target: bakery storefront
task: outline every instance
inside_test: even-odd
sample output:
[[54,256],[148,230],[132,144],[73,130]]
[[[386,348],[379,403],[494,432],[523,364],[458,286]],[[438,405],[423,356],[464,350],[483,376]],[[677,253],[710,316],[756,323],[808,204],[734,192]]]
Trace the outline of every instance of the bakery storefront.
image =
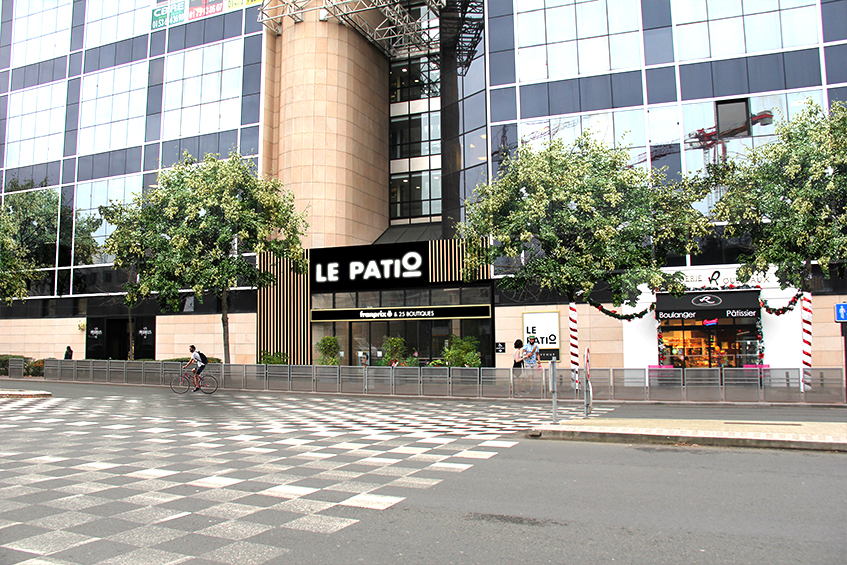
[[409,355],[416,353],[422,365],[440,357],[446,342],[451,335],[477,338],[483,365],[493,365],[493,294],[490,280],[477,284],[464,284],[461,279],[462,248],[452,241],[426,241],[407,243],[319,249],[309,251],[310,338],[313,359],[318,358],[314,346],[324,336],[333,335],[339,338],[342,365],[379,364],[383,357],[383,346],[387,338],[403,337]]
[[758,348],[761,332],[759,290],[689,292],[680,297],[675,297],[669,294],[657,294],[656,315],[659,322],[660,340],[664,347],[665,357],[662,364],[683,368],[704,367],[741,367],[758,363]]

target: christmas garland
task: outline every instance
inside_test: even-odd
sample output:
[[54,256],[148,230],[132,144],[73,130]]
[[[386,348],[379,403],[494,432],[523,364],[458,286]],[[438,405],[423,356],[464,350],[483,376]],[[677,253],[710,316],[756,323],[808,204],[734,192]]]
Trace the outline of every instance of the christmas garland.
[[[787,305],[779,308],[772,308],[764,299],[759,299],[759,304],[767,313],[779,316],[793,310],[804,292],[799,289],[796,294],[792,298]],[[740,285],[731,284],[722,287],[708,286],[703,286],[691,291],[714,291],[737,290],[761,290],[761,286],[757,285],[752,285],[742,284]]]
[[667,353],[667,347],[663,341],[663,332],[661,323],[658,319],[656,320],[657,324],[658,345],[659,357],[659,365],[666,365]]
[[613,317],[619,320],[623,320],[627,321],[644,317],[649,312],[655,310],[655,303],[650,304],[650,306],[640,312],[629,314],[620,314],[616,311],[605,308],[603,305],[590,297],[586,297],[585,299],[588,304],[594,307],[599,311],[608,316]]
[[756,321],[757,343],[757,351],[758,363],[760,366],[763,362],[765,350],[763,339],[763,334],[761,318],[759,317]]
[[759,299],[760,306],[766,310],[769,314],[778,315],[776,316],[782,315],[794,309],[797,304],[803,293],[802,289],[797,291],[797,292],[791,299],[787,305],[780,308],[773,308],[768,305],[764,300]]

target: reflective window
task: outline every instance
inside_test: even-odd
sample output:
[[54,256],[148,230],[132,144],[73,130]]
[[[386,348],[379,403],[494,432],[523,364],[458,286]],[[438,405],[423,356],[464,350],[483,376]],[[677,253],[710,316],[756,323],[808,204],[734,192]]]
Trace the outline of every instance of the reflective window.
[[98,208],[114,202],[127,202],[142,191],[142,175],[139,174],[78,183],[76,187],[75,206],[74,266],[110,262],[111,258],[99,252],[106,239],[113,231],[113,227],[103,220],[99,213]]
[[441,186],[440,171],[434,170],[390,175],[390,196],[389,209],[391,219],[423,217],[441,214]]
[[518,50],[518,60],[519,82],[532,82],[548,79],[547,66],[547,48],[544,44],[536,47],[523,48]]
[[637,32],[613,35],[609,36],[610,66],[612,70],[625,69],[630,68],[639,67],[641,63],[641,49],[642,43],[640,34]]
[[576,4],[577,38],[587,38],[605,35],[608,33],[608,19],[606,13],[606,0],[597,0],[589,2],[577,2]]
[[782,22],[782,39],[783,47],[787,48],[814,44],[818,42],[818,13],[816,5],[788,10],[783,10],[780,14]]
[[116,149],[141,145],[144,139],[148,63],[146,61],[86,75],[82,77],[78,149],[79,154],[99,153]]
[[609,45],[608,35],[589,39],[584,39],[577,41],[578,47],[578,54],[580,74],[594,74],[610,70]]
[[717,123],[717,130],[718,138],[723,139],[738,137],[747,137],[751,134],[750,129],[748,103],[746,99],[735,101],[722,101],[716,103]]
[[608,11],[608,30],[610,34],[615,34],[625,32],[638,31],[638,24],[639,4],[638,0],[614,0],[613,4]]
[[577,76],[579,71],[577,53],[577,41],[567,41],[569,42],[551,44],[547,45],[548,74],[550,79],[562,79]]
[[721,18],[727,18],[739,16],[743,13],[742,6],[742,0],[720,0],[716,1],[712,0],[711,2],[708,2],[709,18],[713,20]]
[[73,5],[71,0],[27,0],[14,2],[14,23],[12,29],[12,67],[19,67],[69,54]]
[[548,9],[546,12],[546,19],[547,41],[551,43],[574,40],[576,39],[576,16],[573,6],[563,6],[563,7]]
[[238,38],[219,44],[214,44],[187,51],[170,54],[166,57],[165,80],[163,100],[164,113],[161,136],[163,140],[175,139],[237,128],[240,124],[241,107],[243,40]]
[[89,0],[86,5],[85,48],[91,48],[141,35],[147,35],[150,31],[151,19],[151,5],[149,1],[141,0],[123,0],[93,1]]
[[657,107],[652,107],[648,109],[649,134],[650,138],[649,143],[653,145],[674,143],[679,141],[679,124],[678,120],[677,107],[675,106]]
[[672,0],[672,7],[675,23],[680,24],[705,21],[708,17],[707,13],[706,0]]
[[707,21],[677,26],[677,36],[686,40],[679,40],[677,44],[677,53],[680,61],[684,61],[697,59],[701,59],[710,57],[709,27]]
[[744,17],[744,21],[746,34],[746,52],[751,53],[762,51],[779,49],[782,45],[780,21],[779,12],[774,11],[757,14]]
[[541,45],[546,42],[544,31],[545,27],[545,16],[544,11],[533,11],[535,12],[520,13],[517,17],[518,28],[517,29],[517,47],[523,47]]
[[614,127],[614,132],[616,145],[626,147],[637,147],[646,145],[644,111],[641,109],[618,111],[613,113]]
[[710,44],[712,56],[716,58],[721,58],[744,53],[745,49],[743,18],[738,17],[709,21]]
[[593,138],[610,146],[614,146],[615,140],[613,114],[609,112],[592,114],[582,116],[582,124],[583,132],[588,131]]
[[64,145],[65,105],[67,93],[67,82],[60,82],[31,89],[13,92],[9,96],[8,118],[5,152],[5,167],[12,168],[62,159]]

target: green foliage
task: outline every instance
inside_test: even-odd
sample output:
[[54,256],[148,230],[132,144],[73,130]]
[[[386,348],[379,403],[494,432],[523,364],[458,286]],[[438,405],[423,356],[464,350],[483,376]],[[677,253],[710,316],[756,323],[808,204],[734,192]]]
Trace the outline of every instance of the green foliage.
[[8,371],[9,359],[24,359],[24,366],[26,367],[27,364],[33,360],[22,355],[8,355],[4,354],[0,356],[0,375],[8,375]]
[[321,365],[340,365],[340,344],[337,336],[328,336],[323,337],[317,342],[316,347],[317,351],[321,354],[316,364]]
[[31,361],[25,364],[24,374],[34,377],[44,377],[44,359],[39,359],[37,360]]
[[479,341],[476,337],[470,336],[462,338],[454,334],[449,337],[448,343],[442,353],[445,365],[459,367],[480,367],[482,364],[480,355],[478,351]]
[[407,346],[404,338],[400,337],[389,337],[385,336],[382,347],[383,356],[377,360],[376,364],[382,366],[392,366],[415,367],[419,366],[419,357],[416,351],[408,355]]
[[273,178],[259,178],[252,163],[233,151],[225,161],[208,154],[203,162],[197,162],[186,153],[182,161],[159,175],[158,185],[126,204],[114,202],[100,209],[101,214],[114,228],[103,249],[114,257],[114,264],[132,273],[126,285],[126,302],[131,306],[141,299],[153,296],[164,310],[178,310],[182,289],[191,289],[199,301],[207,292],[221,299],[225,361],[229,359],[227,300],[230,289],[240,285],[259,288],[275,283],[273,271],[262,267],[250,253],[288,259],[301,273],[305,266],[305,259],[300,240],[307,226],[304,214],[296,212],[293,194]]
[[585,134],[568,147],[557,139],[537,150],[528,145],[521,146],[502,164],[500,177],[476,188],[466,207],[466,220],[460,226],[460,234],[468,245],[465,276],[468,280],[481,265],[508,262],[515,266],[512,273],[501,281],[504,288],[515,290],[534,285],[555,290],[573,299],[581,290],[587,298],[598,285],[611,291],[613,304],[634,304],[640,294],[639,285],[646,285],[652,290],[685,291],[680,273],[666,273],[661,270],[668,252],[684,253],[696,250],[695,236],[706,232],[710,222],[692,206],[703,197],[703,188],[693,183],[665,184],[663,172],[629,166],[630,158],[628,150],[611,148]]
[[278,352],[271,353],[267,351],[261,351],[260,356],[260,363],[268,365],[283,365],[288,364],[289,358],[288,353]]
[[27,296],[27,283],[36,278],[37,274],[34,263],[27,258],[24,248],[20,244],[18,238],[18,225],[8,213],[5,207],[0,211],[0,299],[10,305],[14,299],[24,300]]
[[828,114],[809,99],[804,109],[792,117],[790,123],[783,120],[777,123],[774,142],[749,149],[744,159],[728,161],[708,167],[706,180],[713,189],[725,191],[714,210],[716,219],[728,222],[727,233],[731,235],[749,235],[754,251],[740,258],[739,280],[746,280],[754,273],[766,273],[772,265],[776,267],[776,275],[783,289],[789,286],[808,290],[812,265],[816,261],[827,276],[831,265],[839,265],[842,269],[847,258],[847,106],[834,102]]
[[[181,357],[180,358],[176,358],[166,359],[162,362],[180,362],[185,365],[192,357]],[[223,362],[220,358],[213,357],[211,356],[207,356],[207,360],[209,364],[216,363],[218,364]]]

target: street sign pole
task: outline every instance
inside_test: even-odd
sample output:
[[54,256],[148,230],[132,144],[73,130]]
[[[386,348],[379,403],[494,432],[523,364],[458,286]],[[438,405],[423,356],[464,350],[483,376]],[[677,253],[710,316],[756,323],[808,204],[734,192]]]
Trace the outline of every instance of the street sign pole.
[[593,392],[590,380],[590,356],[589,347],[586,347],[584,358],[585,371],[584,388],[584,413],[585,417],[588,417],[592,410],[593,406]]
[[550,391],[552,394],[552,423],[556,425],[557,421],[557,364],[556,357],[555,354],[550,362]]

